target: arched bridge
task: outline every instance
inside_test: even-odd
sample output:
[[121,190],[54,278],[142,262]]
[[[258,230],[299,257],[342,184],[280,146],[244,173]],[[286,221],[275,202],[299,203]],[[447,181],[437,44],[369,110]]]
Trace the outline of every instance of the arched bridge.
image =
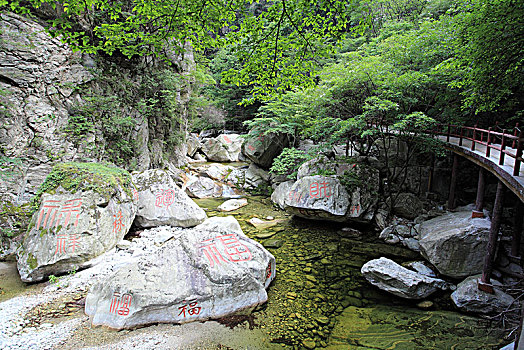
[[510,258],[516,262],[521,264],[520,245],[524,214],[524,168],[523,164],[524,132],[516,125],[514,129],[508,130],[495,128],[481,129],[476,127],[449,125],[438,125],[433,131],[437,138],[444,141],[444,147],[455,153],[452,170],[448,203],[448,209],[454,209],[455,203],[456,176],[457,172],[459,154],[480,166],[475,207],[471,217],[483,217],[485,178],[485,170],[489,171],[499,179],[491,220],[491,225],[486,256],[482,276],[478,282],[479,289],[489,293],[495,293],[490,281],[496,252],[502,214],[503,205],[504,187],[508,188],[520,199],[516,204],[513,215],[514,219],[511,253]]
[[523,162],[524,134],[523,129],[519,129],[518,124],[511,130],[499,129],[493,130],[493,128],[485,129],[474,127],[459,126],[450,124],[446,125],[438,125],[434,132],[440,140],[445,142],[444,147],[457,154],[466,158],[492,173],[501,181],[524,202],[524,169]]

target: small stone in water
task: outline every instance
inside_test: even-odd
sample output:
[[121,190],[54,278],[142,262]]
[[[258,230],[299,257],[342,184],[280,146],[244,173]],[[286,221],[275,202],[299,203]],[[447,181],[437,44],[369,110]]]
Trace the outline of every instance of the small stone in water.
[[433,302],[431,301],[423,301],[419,303],[418,302],[417,307],[418,307],[422,309],[428,309],[432,307],[433,307]]
[[316,344],[314,340],[310,339],[307,339],[302,342],[302,344],[303,346],[308,349],[314,349],[316,348]]

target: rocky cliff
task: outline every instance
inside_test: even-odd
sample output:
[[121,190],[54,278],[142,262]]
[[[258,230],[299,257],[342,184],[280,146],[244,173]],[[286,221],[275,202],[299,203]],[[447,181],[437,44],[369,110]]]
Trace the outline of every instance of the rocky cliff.
[[[0,18],[0,189],[3,214],[7,205],[11,207],[29,202],[55,163],[69,161],[106,161],[131,170],[140,170],[182,164],[185,160],[185,139],[193,79],[194,61],[191,49],[180,55],[170,54],[171,65],[148,58],[127,59],[116,55],[109,57],[92,56],[76,52],[56,38],[52,38],[40,23],[11,13],[1,13]],[[5,228],[5,215],[1,216],[0,229]]]

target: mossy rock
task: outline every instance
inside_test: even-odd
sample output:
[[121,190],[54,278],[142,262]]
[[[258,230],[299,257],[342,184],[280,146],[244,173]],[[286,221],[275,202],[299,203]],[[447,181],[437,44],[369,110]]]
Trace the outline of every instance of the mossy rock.
[[32,201],[33,210],[37,209],[41,197],[43,193],[48,193],[53,194],[56,189],[60,186],[71,193],[75,193],[81,190],[85,191],[92,190],[101,195],[108,200],[119,188],[123,188],[126,193],[131,196],[132,178],[128,171],[107,163],[91,163],[69,162],[55,165],[38,190]]

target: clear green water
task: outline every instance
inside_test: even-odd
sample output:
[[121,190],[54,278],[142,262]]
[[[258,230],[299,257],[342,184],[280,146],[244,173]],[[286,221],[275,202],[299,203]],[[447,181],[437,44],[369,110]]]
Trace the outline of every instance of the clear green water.
[[[376,233],[364,231],[361,237],[347,238],[340,229],[344,226],[331,223],[294,219],[274,207],[267,197],[248,197],[249,205],[231,213],[221,213],[214,210],[224,200],[208,199],[195,200],[201,207],[209,209],[208,216],[235,216],[248,236],[266,245],[281,247],[268,249],[277,259],[277,276],[268,291],[269,301],[263,308],[255,313],[255,323],[265,331],[272,343],[281,344],[283,348],[326,347],[330,349],[498,349],[504,344],[502,332],[486,320],[464,315],[454,311],[448,294],[440,294],[431,299],[435,305],[432,310],[422,310],[416,307],[417,301],[404,300],[383,292],[369,284],[360,274],[360,267],[370,259],[386,256],[400,263],[420,259],[416,253],[402,247],[392,246],[379,241]],[[261,218],[269,216],[286,220],[276,226],[261,232],[246,222],[255,216]],[[256,234],[276,232],[268,239],[258,239]]]

